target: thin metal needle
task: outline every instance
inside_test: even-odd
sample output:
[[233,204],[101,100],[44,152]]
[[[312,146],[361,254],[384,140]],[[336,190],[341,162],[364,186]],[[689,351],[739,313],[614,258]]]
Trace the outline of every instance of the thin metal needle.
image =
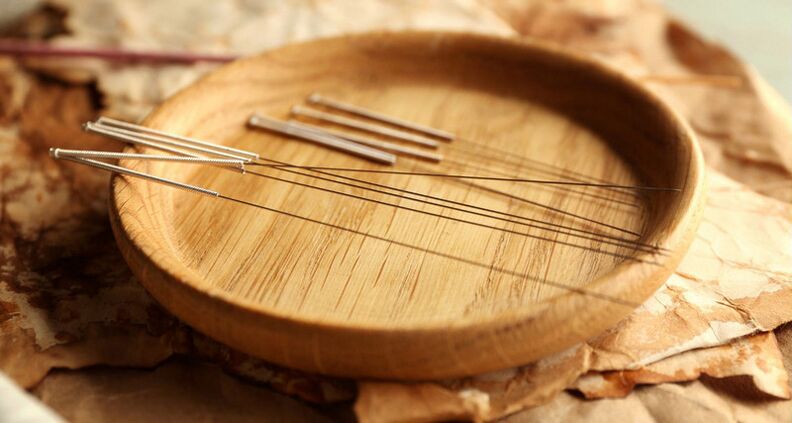
[[377,140],[370,138],[337,130],[317,126],[291,120],[288,120],[289,123],[299,128],[320,133],[324,133],[357,143],[375,147],[401,155],[417,158],[434,162],[439,162],[443,159],[441,154],[424,151],[418,149],[389,142]]
[[[591,231],[570,226],[541,220],[466,203],[404,189],[363,179],[359,179],[330,172],[312,169],[305,169],[310,172],[384,189],[401,193],[457,205],[500,215],[545,226],[536,227],[542,229],[551,229],[546,226],[564,229],[574,232],[591,235],[658,250],[665,250],[660,247],[599,232]],[[345,182],[336,181],[289,169],[290,164],[288,163],[266,158],[260,160],[279,165],[285,165],[281,167],[271,167],[278,170],[298,175],[332,182],[361,189],[408,199],[413,199],[405,195],[401,197],[395,194]],[[512,196],[506,193],[473,184],[472,186],[501,195],[542,207],[548,207],[517,196]],[[621,230],[631,234],[639,235],[631,231]],[[585,219],[584,217],[572,214],[572,216]],[[510,221],[514,223],[525,224],[520,222]],[[259,173],[252,172],[253,176]],[[260,162],[254,165],[262,165]],[[451,207],[440,205],[442,207]]]
[[379,121],[395,126],[404,128],[448,141],[452,141],[455,137],[452,133],[389,116],[358,106],[327,98],[322,96],[318,93],[314,93],[307,97],[307,103],[316,104]]
[[53,157],[62,160],[70,161],[81,164],[97,168],[119,174],[135,177],[162,184],[171,186],[185,190],[215,197],[220,195],[218,192],[193,185],[187,184],[156,176],[115,165],[91,159],[86,159],[70,157],[57,157],[53,155]]
[[408,132],[371,124],[357,120],[331,114],[312,109],[299,106],[293,106],[291,110],[292,115],[297,116],[306,117],[372,133],[389,137],[403,141],[420,145],[426,147],[437,148],[439,145],[438,141]]
[[[280,171],[328,182],[409,200],[470,214],[502,221],[541,230],[588,240],[597,241],[616,246],[628,248],[634,248],[641,251],[660,253],[663,249],[649,244],[605,234],[552,223],[500,211],[411,191],[347,177],[326,172],[318,172],[328,176],[366,184],[419,197],[457,205],[471,209],[480,210],[484,213],[403,195],[359,185],[281,168],[274,168]],[[254,176],[258,176],[347,196],[353,195],[329,189],[286,180],[255,172],[248,172]],[[410,210],[402,205],[382,202],[364,197],[354,197]],[[487,213],[497,214],[505,217],[495,216]]]
[[[618,204],[633,208],[639,208],[638,204],[618,198],[622,196],[613,196],[611,197],[593,192],[588,191],[584,189],[578,189],[561,187],[556,189],[578,197],[587,197],[598,200],[604,201],[609,203]],[[500,171],[469,163],[461,162],[446,158],[443,164],[449,164],[457,168],[464,170],[470,168],[483,171],[490,172],[495,175],[513,177],[512,175],[506,172]],[[621,194],[631,194],[633,193],[611,189],[610,193]],[[580,179],[570,178],[570,180],[577,181],[581,181]],[[625,198],[634,198],[634,196],[629,195]],[[419,169],[424,169],[422,168],[415,167]]]
[[[599,178],[569,169],[543,162],[494,147],[463,139],[458,138],[458,143],[462,145],[468,145],[479,151],[474,151],[462,149],[456,149],[451,152],[456,153],[477,159],[487,159],[497,161],[502,165],[517,169],[527,168],[538,172],[556,176],[566,177],[571,180],[582,181],[607,182],[605,179]],[[491,153],[502,156],[500,157],[486,154]],[[530,166],[525,165],[530,162]]]
[[632,190],[663,191],[681,191],[677,188],[673,188],[611,184],[592,183],[586,182],[530,179],[490,176],[455,174],[450,174],[425,172],[392,171],[388,170],[368,169],[313,166],[284,165],[256,163],[251,165],[267,167],[301,168],[312,170],[325,170],[343,172],[387,174],[435,177],[461,179],[485,180],[556,185],[564,185],[593,187]]
[[303,129],[287,122],[274,119],[255,114],[248,119],[248,125],[256,128],[263,129],[298,138],[361,157],[377,162],[391,165],[396,162],[396,156],[390,153],[348,141],[329,135]]
[[[487,224],[472,221],[414,208],[366,197],[309,184],[288,180],[270,175],[250,171],[250,174],[278,181],[292,184],[330,193],[397,208],[460,223],[466,224],[520,236],[554,243],[595,252],[623,259],[651,263],[644,260],[636,258],[615,252],[595,248],[547,237],[509,229]],[[604,240],[599,240],[599,242],[624,248],[625,245],[617,244]]]
[[[98,123],[87,122],[83,126],[84,130],[133,144],[137,144],[172,152],[183,155],[190,155],[179,149],[184,149],[193,151],[222,157],[250,162],[251,158],[218,150],[214,144],[210,146],[200,146],[192,143],[177,141],[169,137],[138,132],[139,131],[118,128]],[[168,146],[176,148],[162,148]]]
[[579,287],[549,280],[497,266],[488,264],[419,246],[358,230],[308,217],[244,200],[219,194],[218,198],[257,208],[286,216],[354,234],[399,246],[423,252],[462,263],[494,271],[548,285],[622,305],[634,308],[641,304],[608,295],[592,291]]
[[[218,192],[200,187],[163,178],[95,160],[69,157],[57,157],[53,155],[57,159],[70,161],[120,174],[139,178],[185,190],[266,210],[298,219],[315,223],[356,234],[413,249],[419,249],[428,253],[477,266],[484,267],[504,273],[532,280],[538,283],[546,284],[560,288],[633,307],[638,305],[614,297],[586,290],[581,288],[547,280],[505,269],[488,265],[471,260],[413,245],[326,222],[232,197],[222,195]],[[629,259],[642,261],[636,258],[627,257]]]
[[243,170],[245,162],[241,160],[208,158],[199,157],[181,156],[155,155],[146,154],[128,153],[113,152],[89,150],[76,150],[56,148],[50,148],[50,155],[55,158],[101,159],[131,159],[157,161],[179,162],[199,164],[222,165],[236,166]]
[[196,145],[233,154],[233,155],[245,157],[251,159],[258,159],[260,154],[253,152],[234,148],[193,138],[170,133],[127,122],[122,121],[106,117],[100,117],[96,122],[98,125],[114,127],[131,131],[140,132],[167,138],[183,142],[189,144]]
[[[169,137],[161,137],[135,133],[136,132],[112,127],[108,128],[100,126],[101,133],[114,137],[118,137],[118,135],[125,135],[120,139],[129,138],[134,141],[139,141],[139,137],[153,137],[158,142],[162,142],[170,144],[175,144],[181,146],[181,142],[169,140],[164,141],[159,138],[171,138]],[[251,119],[251,124],[255,124],[261,121],[267,124],[272,123],[278,124],[278,127],[273,129],[283,129],[282,126],[289,130],[284,133],[313,138],[322,136],[313,132],[307,132],[285,122],[265,118],[254,115]],[[580,216],[558,209],[547,206],[527,200],[524,201],[573,217],[587,221],[592,223],[596,223],[613,229],[617,229],[637,236],[638,234],[634,232],[625,230],[608,224]],[[254,165],[265,166],[276,168],[288,167],[303,168],[316,172],[316,169],[364,171],[374,172],[373,170],[367,169],[336,168],[324,167],[297,166],[288,164],[268,165],[260,163],[254,163]],[[375,171],[386,173],[409,174],[439,176],[453,177],[457,178],[469,176],[475,178],[493,178],[491,177],[483,177],[476,175],[456,175],[442,174],[427,172],[412,172],[390,171]],[[137,157],[142,158],[147,158],[152,157],[147,155],[132,155],[125,153],[116,153],[94,152],[94,156],[106,158],[110,157],[121,158],[133,158]],[[199,151],[206,150],[216,154],[234,156],[226,153],[219,153],[207,148],[192,146],[188,147]],[[466,210],[456,209],[463,212],[477,214],[486,217],[494,218],[500,220],[505,219]],[[434,205],[447,208],[453,208],[446,205],[431,203]],[[52,154],[56,157],[60,155],[58,150],[54,150]],[[197,162],[200,160],[205,163],[208,163],[206,159],[200,159],[191,161]],[[327,180],[326,178],[321,178],[311,175],[304,175],[315,178]],[[206,143],[207,146],[213,148],[215,144]],[[514,179],[512,178],[498,178],[496,180]],[[326,137],[341,142],[343,141],[330,137]],[[80,154],[80,151],[74,151],[75,155]],[[369,188],[357,186],[358,187],[373,191]],[[239,164],[239,161],[234,161],[233,164]],[[367,148],[363,146],[356,146],[359,148]],[[569,183],[568,181],[554,181],[557,182],[564,182]],[[81,159],[85,159],[85,157],[75,157]],[[337,183],[339,181],[328,180]],[[162,147],[160,146],[155,144],[155,147]],[[531,180],[535,182],[542,180]],[[385,193],[389,195],[394,195],[391,193]],[[498,190],[493,192],[501,193]],[[457,219],[461,222],[465,220]],[[264,176],[262,173],[257,175]],[[130,133],[126,136],[124,133]],[[92,127],[89,123],[88,127]],[[293,133],[297,130],[297,134]],[[637,247],[633,242],[633,246]],[[384,154],[389,153],[380,152]],[[506,195],[509,193],[502,193]],[[341,177],[340,175],[335,177]]]

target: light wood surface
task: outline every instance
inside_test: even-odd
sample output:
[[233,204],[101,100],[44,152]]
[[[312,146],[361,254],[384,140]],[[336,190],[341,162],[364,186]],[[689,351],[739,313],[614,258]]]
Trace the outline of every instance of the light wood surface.
[[[681,188],[681,192],[628,192],[603,189],[397,175],[347,173],[343,175],[521,217],[619,238],[630,236],[593,220],[641,234],[640,242],[668,249],[660,255],[637,251],[632,244],[610,245],[600,235],[593,240],[488,217],[263,167],[249,170],[294,182],[368,198],[378,203],[254,175],[201,166],[124,161],[122,165],[219,191],[224,195],[285,212],[291,215],[121,177],[114,178],[110,213],[120,247],[139,279],[157,300],[188,324],[237,349],[286,366],[340,376],[410,379],[432,379],[474,374],[524,364],[573,345],[610,327],[648,296],[670,275],[695,232],[703,196],[702,159],[691,133],[666,106],[627,79],[592,62],[545,46],[473,35],[430,33],[365,34],[294,45],[227,65],[165,102],[144,123],[150,127],[255,151],[265,157],[300,165],[406,170],[561,180],[580,178],[614,183]],[[286,119],[289,108],[313,92],[458,134],[459,139],[439,147],[446,160],[436,165],[403,157],[391,168],[299,141],[244,127],[245,120],[254,112]]]

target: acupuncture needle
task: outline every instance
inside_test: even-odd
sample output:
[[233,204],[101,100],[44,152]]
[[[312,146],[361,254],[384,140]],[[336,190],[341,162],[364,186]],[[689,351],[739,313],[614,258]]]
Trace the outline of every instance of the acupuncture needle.
[[[377,235],[316,219],[279,209],[224,195],[216,191],[155,176],[111,164],[89,159],[62,157],[60,159],[74,162],[105,170],[110,172],[138,178],[213,197],[272,212],[292,218],[309,222],[369,238],[385,242],[402,247],[411,249],[462,263],[483,268],[543,284],[631,307],[637,306],[638,304],[600,293],[595,292],[576,286],[541,278],[528,274],[485,263],[481,263],[471,259],[465,258]],[[627,258],[639,260],[631,257]]]
[[[279,214],[292,218],[347,232],[353,234],[421,252],[496,272],[569,291],[632,308],[640,306],[638,303],[589,290],[581,287],[541,278],[525,273],[490,264],[478,262],[474,260],[396,240],[374,234],[297,214],[283,210],[220,194],[218,198]],[[650,262],[643,263],[656,264]]]
[[[391,137],[403,140],[408,140],[417,135],[395,130],[379,125],[375,125],[312,109],[296,106],[292,106],[292,115],[303,116],[319,120]],[[393,123],[389,121],[411,124],[358,106],[327,99],[315,94],[308,97],[308,101],[315,104],[320,104],[338,110],[345,111],[370,118],[379,122]],[[678,189],[670,188],[640,187],[634,186],[624,186],[613,184],[597,184],[580,181],[568,181],[558,185],[586,186],[593,187],[617,189],[648,190],[673,191]],[[482,179],[513,181],[510,177],[500,179],[487,177]],[[430,175],[426,173],[424,176],[439,176],[439,174]],[[433,141],[427,138],[419,137],[427,141]],[[450,133],[439,131],[448,135],[453,137]],[[373,174],[378,171],[369,171]],[[380,171],[384,174],[389,171]],[[390,171],[396,173],[399,171]]]
[[[489,187],[471,183],[469,185],[488,192],[500,195],[538,207],[543,208],[570,217],[605,227],[635,236],[640,237],[640,233],[621,228],[620,227],[572,213],[556,207],[550,206],[509,193]],[[274,168],[289,168],[293,167],[300,168],[305,168],[312,171],[321,172],[315,166],[312,170],[309,165],[308,167],[285,164],[286,166],[257,163],[253,165]],[[273,160],[266,159],[262,159],[271,163]],[[339,175],[331,174],[335,176]]]
[[[429,152],[425,152],[417,149],[377,140],[342,131],[296,122],[291,120],[288,122],[301,128],[323,132],[355,142],[376,147],[396,153],[436,162],[442,161],[466,167],[473,166],[472,164],[459,162],[444,158],[438,154]],[[568,192],[582,196],[594,198],[614,203],[632,207],[637,207],[635,204],[619,199],[607,197],[593,193],[584,191],[579,191],[572,189],[564,189]],[[507,174],[499,172],[493,172],[501,175],[508,176]]]
[[[248,173],[254,175],[274,180],[334,194],[396,208],[447,220],[479,227],[537,240],[552,242],[574,248],[578,248],[603,254],[622,259],[657,264],[653,262],[636,258],[615,252],[595,248],[542,236],[472,221],[414,208],[358,195],[300,182],[289,180],[266,174],[249,171]],[[627,247],[626,245],[604,240],[597,239],[598,242],[623,248]],[[573,234],[573,236],[586,239],[586,237]],[[632,248],[637,248],[633,245],[628,246]],[[313,176],[312,178],[323,179],[318,177]],[[641,251],[654,253],[655,251]],[[485,215],[485,217],[494,218],[494,217]],[[442,207],[449,208],[447,205]]]
[[[395,194],[379,190],[367,188],[362,186],[333,180],[317,176],[275,168],[277,169],[298,175],[351,187],[362,189],[443,208],[533,228],[571,236],[578,238],[601,242],[607,244],[625,248],[635,248],[645,252],[659,252],[658,248],[654,246],[605,234],[587,231],[576,228],[566,228],[570,231],[565,231],[512,220],[460,208]],[[478,223],[435,214],[397,204],[382,201],[304,183],[284,179],[256,172],[250,171],[249,174],[276,180],[310,188],[363,200],[407,210],[480,226]],[[466,207],[478,209],[532,221],[532,219],[453,201],[414,193],[416,195],[432,198],[442,201],[459,204]],[[524,233],[516,232],[528,237],[545,240],[547,239]],[[594,235],[594,237],[581,235],[572,231]],[[491,226],[485,226],[491,229],[500,230],[505,229]],[[553,225],[549,222],[537,221],[542,224]],[[397,188],[388,188],[394,190],[405,191]]]
[[680,188],[672,188],[645,186],[612,184],[571,181],[552,180],[517,178],[480,175],[450,174],[443,173],[402,171],[358,168],[314,166],[286,165],[277,165],[271,164],[253,163],[254,166],[300,168],[314,170],[321,170],[342,172],[383,174],[418,176],[445,178],[481,180],[486,180],[507,182],[530,183],[552,185],[566,185],[631,190],[662,191],[666,191],[679,192]]
[[307,102],[313,104],[319,105],[383,122],[396,126],[422,133],[447,141],[452,141],[456,137],[452,133],[390,116],[365,108],[325,97],[316,92],[307,97]]
[[128,153],[87,150],[79,150],[56,148],[52,148],[48,151],[53,158],[96,159],[132,159],[150,161],[181,162],[185,163],[234,166],[243,171],[245,163],[243,160],[231,159],[222,159],[187,156],[159,155]]
[[[343,102],[325,97],[318,93],[313,93],[306,98],[307,102],[311,104],[323,106],[327,108],[361,116],[375,121],[405,128],[450,141],[456,138],[455,135],[450,132],[437,129],[383,114],[364,107]],[[372,128],[376,128],[380,130],[385,128],[375,126],[361,127],[355,125],[366,125],[361,122],[352,121],[333,115],[313,110],[308,110],[295,106],[298,112],[305,114],[311,114],[310,117],[335,123],[355,127],[359,129],[368,130]],[[475,143],[476,142],[464,141],[471,145],[486,149],[491,147]],[[492,150],[508,155],[513,154],[492,148]],[[577,173],[564,168],[562,172]],[[538,162],[538,163],[551,168],[554,166]],[[615,189],[619,189],[619,187],[611,187]],[[624,202],[624,204],[630,205],[630,203]]]
[[[325,171],[306,169],[312,172],[373,186],[431,199],[450,203],[489,212],[546,225],[603,237],[634,244],[641,244],[640,242],[620,238],[600,232],[589,231],[571,226],[548,222],[478,206],[408,190],[403,189],[366,180],[353,178]],[[267,166],[278,168],[284,171],[291,166],[290,164],[272,159],[262,158],[261,160],[280,165],[285,165],[283,169],[277,166]],[[513,199],[533,203],[529,200],[500,191],[494,190],[495,194],[506,195]],[[304,173],[289,171],[292,173],[308,177],[316,177]],[[659,247],[647,244],[642,244],[648,248],[657,248]],[[371,189],[353,184],[353,187],[371,190]],[[490,187],[475,186],[485,190],[490,190]],[[638,236],[641,235],[634,232],[628,231],[628,233]],[[586,217],[570,214],[574,217],[586,218]],[[538,202],[533,205],[544,206]],[[612,227],[616,229],[622,229],[617,227]],[[598,223],[597,220],[592,223]]]
[[338,150],[374,161],[380,163],[391,165],[396,162],[396,156],[390,153],[346,140],[330,135],[316,131],[302,129],[294,124],[255,114],[248,119],[248,125],[256,128],[263,129],[298,138],[308,141],[333,149]]
[[[128,175],[135,176],[161,183],[171,183],[181,188],[216,196],[220,195],[216,191],[206,190],[192,185],[180,183],[118,166],[93,160],[90,158],[136,158],[156,160],[182,161],[209,164],[232,164],[243,165],[242,161],[235,161],[224,159],[206,159],[191,157],[165,156],[157,156],[129,153],[119,153],[84,150],[71,150],[54,148],[49,150],[52,157],[68,160],[91,165],[95,167]],[[253,174],[314,189],[318,189],[378,203],[412,211],[431,215],[462,223],[466,223],[542,240],[550,241],[551,239],[530,234],[506,229],[436,214],[395,204],[331,190],[324,188],[257,173]],[[594,240],[619,247],[627,247],[622,243],[617,243],[560,231],[555,232],[590,240]],[[556,240],[552,241],[577,248],[590,249],[588,247]],[[617,256],[623,258],[620,254],[602,250],[595,250],[605,254]],[[489,215],[476,213],[484,217],[500,219]],[[470,213],[470,211],[455,209],[457,210]],[[448,206],[433,204],[447,208]],[[538,228],[547,230],[547,228],[536,227]],[[520,223],[511,221],[511,223]]]
[[397,154],[434,162],[440,162],[443,158],[440,154],[432,152],[419,150],[419,149],[384,141],[376,140],[371,138],[349,133],[343,131],[320,127],[292,120],[288,120],[289,123],[299,128],[320,133],[326,133],[344,139],[360,144],[371,146]]
[[[621,229],[611,225],[605,224],[602,222],[600,222],[580,216],[573,214],[560,210],[553,208],[549,208],[552,210],[562,213],[585,220],[591,221],[593,223],[601,224],[605,226],[614,228],[615,229]],[[545,207],[545,206],[537,203],[536,205]],[[635,234],[634,232],[627,231],[628,233],[632,233]],[[136,134],[136,136],[141,136],[141,134]],[[160,141],[162,140],[157,140]]]
[[255,159],[259,158],[259,154],[254,152],[238,149],[215,143],[205,141],[194,138],[188,137],[154,129],[144,126],[118,120],[102,116],[95,123],[96,125],[113,127],[135,132],[153,135],[164,138],[180,141],[185,143],[209,148],[217,151],[221,151],[232,154],[236,156],[245,157],[251,159]]
[[[440,215],[433,213],[431,215],[445,219],[480,226],[494,230],[507,231],[514,234],[557,243],[573,247],[580,248],[589,249],[593,251],[598,251],[604,254],[612,255],[625,258],[629,258],[614,252],[595,249],[577,244],[560,241],[537,236],[527,233],[519,232],[493,226],[451,217]],[[305,184],[300,184],[304,186],[316,189],[320,189],[337,194],[350,196],[350,194],[340,192]],[[594,240],[608,244],[615,245],[622,248],[626,247],[623,242],[618,243],[608,242],[598,238]],[[373,201],[397,207],[400,206],[393,204],[358,196],[353,197],[369,201]],[[402,206],[402,208],[421,213],[429,213],[425,211],[408,208]],[[290,181],[279,178],[274,179],[290,183],[299,183],[295,181]],[[480,214],[484,217],[489,218],[494,218],[493,216]],[[637,248],[637,246],[631,243],[628,247]],[[435,204],[437,206],[448,208],[448,206]],[[465,212],[471,212],[468,210],[459,210]],[[272,177],[268,175],[260,175],[267,177]],[[580,236],[577,234],[569,234],[575,236]],[[539,228],[547,231],[547,228]],[[316,178],[315,176],[305,175],[311,177]],[[108,166],[106,163],[101,165]],[[511,221],[511,223],[520,223]],[[561,232],[563,231],[556,231],[556,233]],[[336,183],[338,181],[330,181]],[[91,160],[86,161],[91,163]]]
[[[87,159],[91,158],[134,159],[158,160],[171,161],[176,161],[209,164],[221,164],[243,166],[244,162],[240,160],[203,158],[176,156],[157,156],[145,154],[123,153],[108,152],[85,150],[71,150],[54,148],[49,152],[54,158]],[[456,208],[451,208],[459,211],[476,214],[483,217],[495,219],[518,224],[526,225],[525,223],[517,222],[511,220],[474,212]],[[585,237],[578,234],[560,231],[555,232],[592,240],[602,241],[591,237]],[[526,226],[544,230],[552,230],[549,228],[533,225]],[[441,207],[450,208],[446,205],[423,201],[426,203]],[[617,239],[623,242],[619,244],[611,242],[609,244],[627,247],[623,243],[626,241]],[[395,194],[379,191],[377,192],[393,195]],[[319,178],[332,182],[338,182],[323,178]],[[407,197],[403,197],[416,201],[422,201]],[[351,185],[356,187],[365,188],[357,185]],[[264,175],[253,173],[260,176]],[[470,205],[464,205],[470,207]]]
[[293,106],[291,109],[291,114],[300,117],[306,117],[347,127],[371,133],[388,137],[402,141],[436,149],[439,145],[438,141],[408,132],[372,124],[358,120],[340,116],[300,106]]
[[[612,194],[620,194],[617,196],[609,196],[586,190],[584,186],[583,189],[577,189],[570,187],[561,187],[555,186],[554,188],[577,197],[587,197],[596,200],[601,200],[602,203],[627,206],[633,208],[639,208],[638,204],[628,201],[627,199],[636,197],[628,195],[630,192],[615,190],[607,190]],[[509,173],[488,168],[471,163],[457,161],[446,157],[443,161],[445,164],[450,165],[462,170],[471,169],[484,171],[496,175],[509,177],[514,176]],[[570,178],[570,180],[580,181],[580,179]]]

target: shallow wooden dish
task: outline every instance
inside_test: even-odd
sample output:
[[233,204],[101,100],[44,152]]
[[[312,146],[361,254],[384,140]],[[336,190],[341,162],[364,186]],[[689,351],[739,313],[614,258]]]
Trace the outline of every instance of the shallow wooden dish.
[[[305,165],[377,168],[381,166],[295,140],[245,128],[244,122],[253,111],[281,117],[313,91],[459,134],[460,139],[440,148],[449,161],[436,165],[401,159],[396,168],[472,174],[499,171],[550,179],[539,161],[570,177],[585,175],[609,182],[680,188],[679,192],[628,194],[594,188],[563,189],[538,185],[486,181],[475,187],[458,181],[395,175],[348,175],[536,219],[619,237],[625,233],[534,205],[548,205],[641,234],[640,242],[663,247],[661,255],[576,237],[373,194],[375,198],[532,234],[538,239],[343,197],[304,187],[210,167],[125,161],[122,165],[216,190],[226,195],[359,231],[355,233],[240,204],[123,177],[113,178],[111,216],[118,243],[139,280],[162,305],[196,329],[239,350],[285,366],[339,376],[408,379],[433,379],[475,374],[525,364],[599,334],[628,314],[668,278],[693,238],[703,201],[703,163],[691,131],[658,99],[623,76],[582,57],[543,45],[464,34],[428,33],[383,33],[337,38],[293,45],[227,65],[166,101],[144,123],[150,127],[253,150],[269,158]],[[319,182],[261,167],[255,171],[302,182]],[[603,254],[592,249],[612,251],[632,259]],[[494,194],[492,188],[530,201]]]

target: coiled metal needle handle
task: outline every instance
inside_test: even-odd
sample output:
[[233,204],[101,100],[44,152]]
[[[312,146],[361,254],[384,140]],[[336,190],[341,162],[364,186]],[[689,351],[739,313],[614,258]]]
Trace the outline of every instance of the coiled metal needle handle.
[[61,160],[65,160],[105,170],[110,172],[139,178],[189,191],[211,196],[216,198],[220,195],[218,192],[193,185],[187,184],[156,176],[115,165],[91,159],[63,156],[59,154],[58,149],[50,149],[50,155],[54,158]]

